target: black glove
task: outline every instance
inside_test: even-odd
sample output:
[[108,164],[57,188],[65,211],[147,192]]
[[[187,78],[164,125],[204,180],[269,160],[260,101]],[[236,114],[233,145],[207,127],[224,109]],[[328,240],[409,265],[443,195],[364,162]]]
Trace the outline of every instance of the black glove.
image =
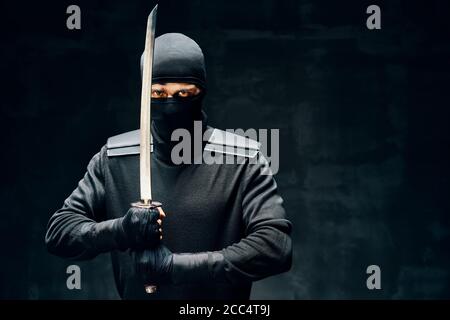
[[160,214],[157,209],[151,209],[131,207],[124,217],[100,222],[84,223],[77,231],[80,241],[88,256],[93,257],[101,253],[108,252],[114,250],[125,250],[129,248],[133,249],[150,248],[159,244],[161,235],[160,229],[161,227],[157,220],[164,218],[164,214]]
[[160,229],[161,227],[158,223],[158,219],[160,219],[160,214],[157,208],[149,208],[131,207],[124,217],[117,219],[116,228],[118,245],[123,249],[129,248],[134,249],[152,248],[159,244],[161,235]]
[[145,284],[168,284],[199,283],[206,283],[211,281],[220,282],[227,282],[228,280],[225,274],[225,261],[222,253],[218,252],[187,253],[177,254],[173,254],[165,245],[160,245],[153,249],[136,251],[132,251],[136,273],[141,276]]
[[150,284],[154,285],[171,283],[171,276],[173,264],[173,253],[165,246],[161,244],[152,249],[140,250],[134,250],[130,251],[134,261],[135,269],[136,273],[141,277],[145,284]]

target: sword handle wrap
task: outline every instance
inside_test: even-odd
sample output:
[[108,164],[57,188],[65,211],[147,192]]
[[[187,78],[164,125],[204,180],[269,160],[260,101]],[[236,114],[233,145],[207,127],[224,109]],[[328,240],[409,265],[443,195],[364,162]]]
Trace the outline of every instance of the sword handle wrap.
[[[135,202],[131,204],[134,207],[144,208],[155,209],[162,206],[163,205],[159,202],[150,200],[140,200],[139,202]],[[157,287],[158,286],[149,284],[144,286],[145,290],[146,293],[151,294],[155,293],[157,291]]]

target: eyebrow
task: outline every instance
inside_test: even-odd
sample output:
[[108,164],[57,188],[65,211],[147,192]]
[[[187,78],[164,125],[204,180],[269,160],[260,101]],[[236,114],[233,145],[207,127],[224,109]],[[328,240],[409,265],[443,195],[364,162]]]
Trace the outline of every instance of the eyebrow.
[[[185,91],[192,91],[201,90],[195,85],[191,85],[188,87],[183,87],[175,89],[174,91],[177,92],[184,90]],[[163,91],[167,90],[167,88],[165,88],[163,84],[160,84],[158,83],[154,85],[159,85],[162,87],[152,88],[152,90],[156,90]]]

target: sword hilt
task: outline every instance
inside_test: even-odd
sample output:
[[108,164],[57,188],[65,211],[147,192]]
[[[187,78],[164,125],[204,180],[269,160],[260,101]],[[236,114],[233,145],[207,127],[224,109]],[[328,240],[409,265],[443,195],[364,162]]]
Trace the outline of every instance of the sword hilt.
[[131,204],[133,207],[146,208],[151,209],[155,209],[162,206],[163,205],[159,202],[148,199],[144,199],[137,202],[135,202]]
[[[163,205],[159,202],[148,199],[144,199],[137,202],[130,204],[134,207],[152,209],[157,209],[157,208],[162,206]],[[148,284],[144,286],[146,293],[151,294],[155,293],[157,290],[157,286]]]

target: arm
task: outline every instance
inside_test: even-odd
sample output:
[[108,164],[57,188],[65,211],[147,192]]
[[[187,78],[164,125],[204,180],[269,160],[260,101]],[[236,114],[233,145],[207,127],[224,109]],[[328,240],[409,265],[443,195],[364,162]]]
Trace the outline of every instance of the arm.
[[[243,186],[243,219],[245,227],[245,237],[238,242],[219,251],[212,252],[172,254],[163,246],[157,250],[149,250],[137,252],[136,261],[137,270],[142,274],[148,275],[149,280],[159,278],[164,282],[169,281],[176,284],[206,282],[213,281],[217,282],[234,283],[255,281],[290,270],[292,258],[292,245],[290,235],[292,226],[290,222],[286,219],[281,197],[277,194],[277,187],[272,175],[264,175],[260,173],[269,168],[267,161],[263,158],[263,164],[249,164]],[[162,258],[162,269],[155,268],[159,270],[164,270],[166,274],[156,273],[152,265],[154,260],[153,254]]]
[[285,211],[282,205],[284,200],[278,195],[276,182],[271,174],[260,174],[269,171],[267,160],[263,159],[263,164],[250,165],[244,186],[243,203],[243,218],[246,229],[246,237],[239,242],[222,250],[225,262],[226,277],[231,281],[239,279],[247,281],[254,281],[287,271],[291,268],[292,258],[292,245],[290,236],[292,225],[290,221],[286,219]]
[[58,256],[75,260],[84,260],[93,258],[99,254],[114,250],[124,250],[130,247],[149,246],[154,246],[159,240],[160,235],[158,218],[160,214],[157,210],[132,207],[123,218],[114,219],[103,221],[105,216],[105,180],[103,171],[107,160],[106,149],[105,147],[93,157],[87,167],[87,171],[78,186],[64,202],[63,207],[55,212],[48,222],[45,242],[49,252]]
[[[276,183],[272,175],[264,175],[260,173],[268,169],[268,163],[264,158],[262,164],[250,164],[248,168],[245,181],[243,185],[243,220],[246,228],[245,232],[246,236],[241,241],[216,252],[199,253],[191,255],[187,254],[175,254],[173,258],[173,274],[175,282],[182,282],[188,279],[196,279],[196,281],[206,281],[213,280],[223,282],[256,281],[280,273],[288,271],[291,267],[292,249],[290,234],[292,226],[285,216],[285,211],[282,205],[283,201],[277,192]],[[196,272],[196,268],[204,268],[204,272]]]
[[[64,202],[63,207],[56,211],[49,220],[45,237],[45,242],[49,252],[58,256],[79,260],[89,259],[95,257],[102,249],[106,249],[105,244],[95,243],[96,233],[101,232],[108,234],[108,229],[113,227],[112,223],[101,224],[97,225],[96,221],[99,217],[104,216],[104,178],[102,167],[104,164],[105,150],[103,149],[92,158],[87,167],[87,171],[81,181],[79,181],[78,186]],[[106,236],[105,242],[114,240]]]

